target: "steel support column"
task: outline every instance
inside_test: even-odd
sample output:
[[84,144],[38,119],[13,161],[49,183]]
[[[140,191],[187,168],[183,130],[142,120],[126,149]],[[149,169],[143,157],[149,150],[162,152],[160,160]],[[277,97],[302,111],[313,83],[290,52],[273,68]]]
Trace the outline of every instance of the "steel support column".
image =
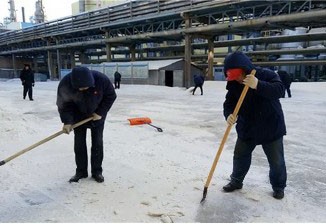
[[85,53],[85,52],[82,51],[79,56],[79,60],[81,64],[87,64],[88,62],[88,57]]
[[[192,48],[191,46],[192,38],[190,34],[185,34],[185,56],[184,75],[184,87],[189,88],[191,85],[191,54]],[[184,14],[185,23],[185,27],[186,29],[191,27],[191,21],[190,17],[186,14],[185,16]]]
[[60,81],[61,79],[61,60],[60,51],[58,48],[56,52],[57,54],[57,77]]
[[62,68],[64,69],[68,69],[69,61],[69,54],[66,50],[65,52],[63,52],[62,56],[61,54],[62,60]]
[[131,61],[136,61],[136,57],[135,44],[133,44],[129,46],[131,55]]
[[[107,62],[111,62],[112,61],[112,57],[111,44],[106,42],[106,54],[107,58],[106,60]],[[109,33],[107,30],[105,33],[106,40],[110,39],[109,38]]]
[[51,51],[47,51],[47,55],[48,69],[50,79],[53,80],[55,78],[54,75],[53,63],[53,59],[52,56]]
[[75,52],[76,51],[72,50],[70,52],[70,59],[71,69],[75,67],[76,65],[75,56]]
[[213,38],[208,38],[208,67],[207,74],[204,74],[208,76],[206,78],[209,80],[214,80],[213,72],[214,56],[214,42]]
[[14,75],[14,79],[15,78],[17,74],[16,75],[17,71],[16,64],[16,59],[15,54],[12,54],[12,63]]
[[[58,47],[56,51],[57,63],[57,70],[55,71],[56,73],[55,78],[60,80],[61,78],[61,61],[60,50]],[[55,39],[57,46],[59,43],[59,39]]]
[[105,61],[110,62],[112,61],[112,57],[111,44],[107,43],[106,44],[106,52],[107,60]]
[[33,69],[35,73],[38,73],[39,72],[37,60],[37,56],[33,56]]

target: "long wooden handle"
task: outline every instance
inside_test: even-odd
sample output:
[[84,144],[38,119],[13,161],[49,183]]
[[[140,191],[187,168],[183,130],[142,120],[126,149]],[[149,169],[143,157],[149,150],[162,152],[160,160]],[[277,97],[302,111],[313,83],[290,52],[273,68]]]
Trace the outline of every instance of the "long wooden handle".
[[[26,148],[18,152],[13,155],[2,161],[0,161],[0,166],[5,164],[6,163],[19,156],[29,151],[38,146],[47,142],[60,135],[64,133],[64,131],[62,130],[58,132],[57,132],[54,134]],[[92,120],[93,118],[94,117],[90,117],[77,123],[73,125],[72,124],[72,129],[73,129],[86,123]]]
[[[218,150],[211,168],[206,182],[205,187],[207,189],[209,185],[215,170],[216,166],[221,154],[224,147],[226,141],[233,125],[231,124],[230,126],[229,124],[224,134],[223,138],[221,142]],[[233,116],[236,117],[239,111],[245,97],[249,88],[248,86],[245,86],[241,94],[233,113]],[[256,70],[252,70],[251,73],[251,75],[255,75],[256,74]]]

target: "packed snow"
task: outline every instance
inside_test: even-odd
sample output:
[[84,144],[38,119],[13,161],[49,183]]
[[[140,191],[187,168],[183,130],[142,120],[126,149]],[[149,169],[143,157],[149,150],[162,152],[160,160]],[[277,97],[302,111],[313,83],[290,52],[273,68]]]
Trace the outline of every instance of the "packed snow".
[[[217,166],[209,188],[205,203],[200,204],[206,179],[227,126],[222,113],[226,82],[205,81],[203,97],[198,89],[194,96],[185,88],[142,85],[123,85],[116,91],[118,97],[107,117],[104,134],[104,159],[103,164],[105,183],[97,183],[90,177],[74,183],[67,182],[75,172],[75,165],[73,147],[73,133],[61,135],[16,158],[0,167],[0,222],[326,222],[326,181],[325,158],[326,142],[325,138],[326,126],[326,83],[292,83],[293,98],[281,98],[287,126],[287,134],[284,138],[285,154],[288,176],[287,186],[284,200],[277,200],[273,198],[268,176],[268,163],[261,147],[257,147],[253,154],[253,161],[249,172],[245,179],[243,189],[232,193],[224,193],[221,189],[228,182],[232,167],[233,150],[236,138],[235,127],[231,131]],[[37,82],[34,89],[34,101],[23,100],[20,79],[0,81],[0,161],[61,130],[62,126],[55,103],[58,81]],[[148,125],[130,126],[127,118],[150,117],[153,125],[163,128],[163,133]],[[88,142],[90,147],[90,138],[88,134]]]

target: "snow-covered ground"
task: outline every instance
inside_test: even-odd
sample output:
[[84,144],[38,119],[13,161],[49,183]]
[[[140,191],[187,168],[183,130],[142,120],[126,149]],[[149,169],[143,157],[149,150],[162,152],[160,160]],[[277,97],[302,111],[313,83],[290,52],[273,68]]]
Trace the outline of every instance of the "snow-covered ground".
[[[252,166],[245,180],[243,189],[233,193],[222,193],[221,188],[228,182],[232,167],[233,148],[236,138],[236,130],[232,129],[209,187],[206,201],[202,206],[200,202],[205,182],[226,127],[222,111],[225,92],[225,82],[208,82],[204,83],[204,95],[191,95],[188,89],[157,86],[123,85],[117,92],[118,97],[108,116],[104,133],[105,153],[103,164],[105,182],[100,184],[89,178],[71,184],[67,182],[75,171],[73,147],[73,134],[60,136],[22,155],[0,167],[0,222],[165,222],[169,221],[178,222],[326,222],[326,172],[325,168],[326,142],[326,83],[292,83],[293,98],[281,99],[286,121],[288,134],[284,137],[286,162],[288,171],[288,184],[283,201],[274,199],[268,177],[268,163],[260,146],[254,152]],[[62,125],[60,121],[55,103],[58,82],[53,81],[36,83],[34,90],[34,101],[23,100],[20,80],[0,81],[0,161],[29,146],[61,130]],[[152,124],[163,128],[162,134],[149,125],[130,126],[127,118],[149,116],[152,120]]]

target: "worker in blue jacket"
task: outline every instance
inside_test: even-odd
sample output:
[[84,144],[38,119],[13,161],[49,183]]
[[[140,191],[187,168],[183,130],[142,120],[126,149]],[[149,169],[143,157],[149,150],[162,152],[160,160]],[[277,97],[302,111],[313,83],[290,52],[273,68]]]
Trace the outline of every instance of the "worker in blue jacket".
[[192,94],[194,95],[197,88],[198,87],[199,87],[201,91],[201,95],[203,95],[203,88],[204,80],[205,80],[203,76],[199,74],[195,74],[194,77],[194,82],[195,86],[193,90],[193,93]]
[[108,112],[116,99],[116,94],[112,84],[107,76],[97,71],[90,70],[85,67],[76,67],[60,81],[57,92],[57,105],[61,120],[63,123],[63,131],[68,134],[72,131],[72,126],[73,124],[90,117],[94,117],[92,121],[85,124],[74,129],[74,147],[76,167],[76,174],[68,181],[73,182],[78,182],[79,179],[88,177],[88,162],[86,138],[87,129],[91,129],[91,138],[92,142],[91,151],[91,169],[92,177],[98,182],[103,182],[104,178],[102,174],[103,148],[103,133],[105,120]]
[[[224,115],[229,126],[236,123],[236,129],[238,136],[234,150],[233,165],[233,170],[230,183],[223,187],[225,192],[230,192],[242,188],[244,179],[250,167],[251,163],[252,153],[257,145],[261,145],[267,157],[270,167],[269,176],[273,191],[273,197],[281,200],[284,196],[284,189],[286,186],[287,174],[284,156],[283,141],[283,137],[286,133],[286,128],[282,108],[279,100],[282,96],[284,92],[284,87],[278,75],[271,70],[255,67],[247,56],[241,52],[235,52],[226,56],[224,63],[224,69],[227,81],[227,92],[224,104]],[[249,88],[239,112],[237,118],[232,115],[245,84]],[[255,76],[250,74],[254,68],[257,71]]]

